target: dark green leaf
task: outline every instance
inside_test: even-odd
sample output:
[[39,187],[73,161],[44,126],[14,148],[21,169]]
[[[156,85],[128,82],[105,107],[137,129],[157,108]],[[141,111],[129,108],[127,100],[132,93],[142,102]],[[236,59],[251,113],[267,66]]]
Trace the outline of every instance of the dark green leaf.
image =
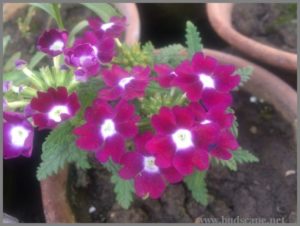
[[77,34],[81,31],[86,27],[88,26],[88,21],[86,20],[82,20],[84,21],[81,21],[73,27],[73,28],[70,33],[69,38],[69,44],[71,47],[73,43]]
[[111,178],[111,182],[115,185],[114,190],[114,191],[116,195],[116,199],[121,206],[126,209],[128,209],[130,206],[133,200],[133,195],[134,191],[133,182],[132,180],[124,180],[120,178],[117,174],[113,174]]
[[28,66],[31,70],[32,69],[47,55],[45,53],[41,52],[36,52],[31,59]]
[[7,36],[3,37],[3,56],[5,54],[5,50],[7,46],[11,39],[10,35],[5,35]]
[[108,22],[110,18],[110,17],[120,15],[113,6],[107,3],[80,3],[95,13],[100,17],[102,18],[104,22]]
[[186,26],[186,36],[185,34],[187,49],[189,56],[190,57],[191,57],[197,52],[202,50],[203,48],[202,41],[199,33],[196,26],[191,22],[189,21],[187,21]]

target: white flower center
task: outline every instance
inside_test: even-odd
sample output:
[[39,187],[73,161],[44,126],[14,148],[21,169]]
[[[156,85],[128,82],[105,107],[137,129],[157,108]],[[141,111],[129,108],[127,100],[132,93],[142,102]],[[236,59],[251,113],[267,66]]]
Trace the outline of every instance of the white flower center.
[[84,55],[80,57],[79,60],[79,61],[82,66],[85,62],[86,61],[88,61],[92,59],[92,57],[88,55]]
[[110,23],[105,23],[101,25],[101,29],[104,31],[106,31],[106,30],[111,28],[114,24],[113,22],[108,22]]
[[16,126],[12,128],[10,132],[11,140],[12,144],[18,147],[23,147],[26,140],[29,135],[29,130],[28,130],[21,126]]
[[54,42],[49,48],[50,50],[55,51],[62,51],[64,46],[64,43],[62,41],[58,40]]
[[48,117],[56,122],[61,122],[62,118],[61,120],[61,114],[69,114],[69,110],[66,106],[62,105],[58,105],[60,106],[56,106],[51,109],[48,114]]
[[93,50],[96,56],[98,54],[98,50],[96,46],[92,45]]
[[215,84],[213,79],[209,76],[205,74],[202,73],[197,76],[199,76],[199,80],[202,82],[203,88],[215,88]]
[[119,81],[118,85],[124,89],[126,85],[130,83],[134,78],[135,77],[132,76],[124,78]]
[[159,171],[159,167],[157,165],[156,167],[155,161],[155,157],[149,156],[151,157],[144,157],[144,169],[147,173],[148,172],[154,173]]
[[178,129],[177,131],[172,134],[172,138],[174,143],[176,144],[177,150],[184,149],[188,148],[193,146],[192,137],[192,135],[190,131],[186,129]]
[[104,140],[105,139],[108,137],[112,136],[116,133],[115,126],[114,122],[110,119],[106,119],[101,126],[101,134]]
[[211,121],[206,119],[204,120],[199,124],[201,124],[203,125],[211,123]]
[[176,77],[179,75],[174,71],[173,71],[169,74]]

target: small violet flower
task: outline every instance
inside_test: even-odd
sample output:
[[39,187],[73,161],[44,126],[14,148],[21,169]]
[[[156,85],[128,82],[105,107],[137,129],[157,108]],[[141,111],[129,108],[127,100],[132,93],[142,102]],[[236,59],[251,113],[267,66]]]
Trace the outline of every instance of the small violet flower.
[[27,62],[25,60],[21,59],[17,59],[15,62],[15,66],[17,70],[22,70],[27,64]]
[[99,35],[103,35],[107,34],[117,38],[121,36],[122,32],[124,32],[126,24],[126,18],[124,17],[119,17],[113,16],[115,17],[111,17],[109,22],[105,23],[99,18],[91,18],[88,20],[89,26],[95,31],[97,31],[101,34]]
[[9,91],[12,87],[13,84],[12,81],[3,81],[3,93],[5,93]]
[[103,163],[107,162],[110,156],[114,162],[119,163],[121,157],[125,151],[125,139],[133,138],[138,133],[138,129],[136,124],[140,118],[135,113],[134,105],[129,104],[125,101],[121,101],[113,108],[105,101],[97,98],[93,103],[93,105],[86,110],[85,115],[86,123],[81,126],[74,129],[73,133],[78,136],[75,144],[80,148],[89,151],[95,152],[98,160]]
[[51,30],[47,30],[39,37],[37,45],[38,50],[39,50],[43,52],[52,57],[54,57],[63,53],[63,52],[66,47],[68,38],[68,34],[66,31],[62,31],[57,29],[49,29]]
[[145,148],[146,143],[151,139],[153,135],[147,131],[146,133],[136,136],[135,141],[135,151],[126,152],[121,159],[121,165],[123,166],[119,172],[120,177],[124,179],[134,179],[134,184],[135,190],[137,195],[143,198],[149,195],[151,198],[156,199],[160,197],[164,190],[166,186],[166,180],[171,183],[176,183],[181,181],[183,177],[174,167],[163,169],[159,168],[155,163],[156,159],[153,155],[148,152]]
[[149,82],[150,68],[148,67],[145,68],[138,66],[133,67],[131,71],[129,72],[117,65],[113,65],[111,69],[103,70],[102,74],[104,82],[110,88],[105,88],[99,91],[98,97],[107,100],[115,100],[119,98],[126,100],[131,100],[136,98],[143,97],[146,88]]
[[[35,125],[39,127],[39,129],[52,129],[56,127],[61,122],[74,116],[79,109],[80,108],[80,104],[78,100],[77,94],[74,92],[69,96],[66,87],[58,87],[57,89],[51,88],[48,89],[47,92],[38,92],[36,97],[31,100],[30,107],[31,107],[30,111],[32,115],[33,120]],[[35,111],[33,114],[31,111]]]
[[201,53],[196,53],[193,57],[192,62],[188,61],[184,61],[178,66],[177,66],[175,71],[177,75],[173,82],[174,85],[179,87],[182,91],[186,93],[188,99],[192,101],[196,101],[201,100],[207,108],[220,104],[229,106],[232,102],[232,98],[229,92],[240,83],[240,76],[234,75],[235,67],[230,65],[222,65],[218,64],[217,60],[209,56],[205,56]]
[[156,164],[162,168],[167,168],[173,165],[183,176],[193,173],[194,166],[200,170],[206,170],[209,166],[209,157],[207,149],[208,145],[215,142],[216,133],[217,135],[220,129],[218,125],[215,123],[202,124],[196,121],[189,108],[176,106],[172,108],[162,107],[157,115],[152,116],[151,121],[152,125],[156,131],[155,136],[147,143],[146,147],[150,152],[156,156]]
[[4,120],[3,129],[3,151],[4,159],[8,159],[15,158],[21,156],[27,157],[31,157],[33,144],[33,140],[34,130],[32,126],[29,121],[25,118],[23,114],[19,113],[11,112],[4,112],[3,115]]

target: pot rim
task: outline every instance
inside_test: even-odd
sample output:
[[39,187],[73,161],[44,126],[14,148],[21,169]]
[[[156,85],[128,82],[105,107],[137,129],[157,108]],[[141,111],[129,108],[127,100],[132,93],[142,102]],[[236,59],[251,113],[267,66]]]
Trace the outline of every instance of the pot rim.
[[206,6],[209,22],[217,34],[228,43],[232,46],[244,53],[262,62],[291,71],[297,71],[297,54],[286,51],[269,46],[248,37],[242,34],[236,30],[232,23],[232,14],[234,3],[207,3]]

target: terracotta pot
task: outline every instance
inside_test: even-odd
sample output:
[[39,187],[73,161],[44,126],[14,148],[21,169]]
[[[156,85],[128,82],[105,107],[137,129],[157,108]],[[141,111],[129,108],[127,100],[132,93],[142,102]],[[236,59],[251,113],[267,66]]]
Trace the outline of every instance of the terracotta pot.
[[[270,103],[275,107],[277,111],[281,113],[284,118],[295,127],[297,123],[297,93],[289,86],[275,75],[271,73],[259,66],[241,58],[237,57],[217,51],[208,49],[204,49],[204,53],[214,57],[224,64],[233,64],[238,67],[251,66],[255,69],[251,78],[242,89],[243,89],[264,100]],[[70,207],[64,195],[66,194],[66,183],[68,175],[65,170],[57,175],[49,178],[42,183],[42,192],[45,193],[49,191],[52,195],[43,196],[43,203],[51,203],[51,206],[47,206],[48,219],[54,219],[56,220],[51,222],[73,222],[74,218],[73,214],[69,211]],[[54,194],[63,194],[60,198],[61,203],[57,204],[56,202],[57,196]],[[186,51],[182,51],[180,54],[187,55]],[[157,52],[158,55],[159,50]],[[62,206],[55,206],[60,205]]]
[[232,23],[232,12],[234,4],[232,3],[207,3],[207,12],[210,23],[218,35],[231,45],[242,52],[256,59],[273,66],[278,67],[292,71],[297,71],[297,54],[285,51],[263,44],[252,39],[238,32],[234,27]]
[[[75,218],[73,213],[68,202],[66,194],[66,189],[68,174],[68,166],[54,175],[40,182],[41,188],[43,207],[45,218],[47,223],[75,223]],[[124,40],[127,44],[131,44],[135,43],[139,40],[140,34],[140,21],[138,12],[136,4],[132,3],[115,3],[115,7],[127,18],[128,25],[125,32],[125,40]],[[23,3],[5,3],[3,6],[3,14],[4,22],[13,19],[18,10],[22,9],[29,4]]]

